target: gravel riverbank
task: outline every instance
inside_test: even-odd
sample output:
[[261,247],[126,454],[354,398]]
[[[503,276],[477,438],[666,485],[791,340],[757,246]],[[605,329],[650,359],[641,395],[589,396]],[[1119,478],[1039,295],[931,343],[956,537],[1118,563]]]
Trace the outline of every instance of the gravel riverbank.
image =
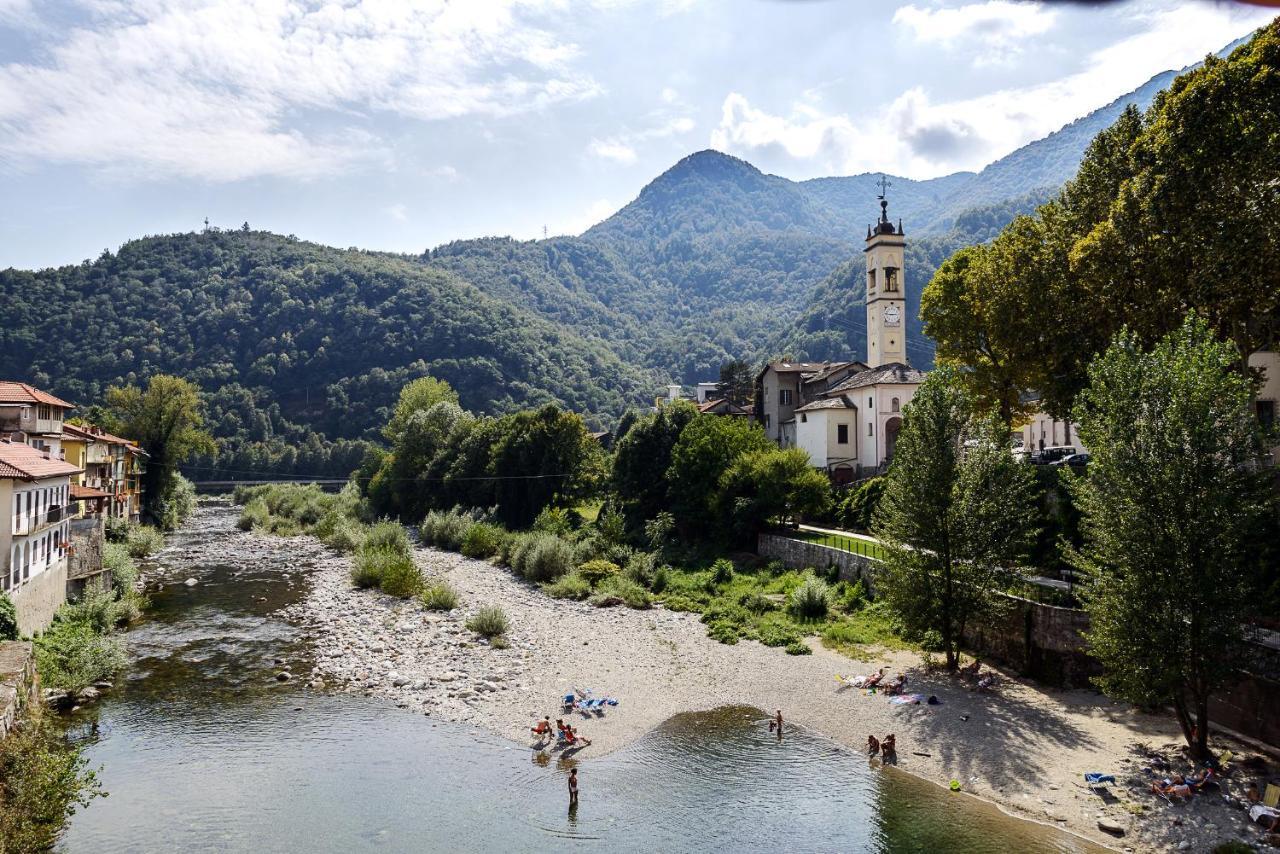
[[[362,693],[432,717],[487,728],[519,743],[532,743],[529,727],[545,714],[560,718],[559,698],[576,688],[589,688],[620,701],[601,715],[576,713],[566,717],[593,743],[578,755],[599,756],[628,744],[674,714],[736,704],[782,710],[789,724],[810,728],[858,750],[870,734],[896,733],[900,768],[941,784],[958,779],[966,792],[991,800],[1015,815],[1048,823],[1118,849],[1206,851],[1231,838],[1266,847],[1261,832],[1223,796],[1239,788],[1200,796],[1188,805],[1171,806],[1145,792],[1146,751],[1171,755],[1178,738],[1172,720],[1139,714],[1092,691],[1050,691],[1009,678],[997,693],[978,695],[948,677],[923,674],[915,654],[881,651],[857,663],[812,641],[813,655],[793,657],[751,641],[727,646],[709,639],[695,614],[596,607],[552,599],[500,567],[431,549],[415,548],[415,558],[426,577],[447,580],[462,595],[462,606],[450,613],[425,612],[417,603],[351,587],[348,559],[331,555],[309,537],[288,541],[310,565],[311,591],[281,614],[304,629],[314,646],[315,664],[311,674],[294,674],[314,689]],[[910,673],[913,690],[938,696],[942,705],[901,706],[839,685],[834,675],[870,672],[881,665]],[[510,620],[509,649],[494,649],[465,628],[466,617],[486,604],[502,606]],[[1082,773],[1097,770],[1118,775],[1111,798],[1102,798],[1083,787]],[[1100,822],[1124,833],[1119,838],[1100,829]]]

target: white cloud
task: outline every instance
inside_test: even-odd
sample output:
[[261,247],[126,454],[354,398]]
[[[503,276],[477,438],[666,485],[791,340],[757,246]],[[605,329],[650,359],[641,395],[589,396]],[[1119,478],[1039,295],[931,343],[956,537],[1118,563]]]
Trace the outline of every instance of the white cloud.
[[989,0],[983,3],[975,3],[952,8],[921,8],[911,4],[900,8],[893,15],[893,23],[902,25],[912,30],[917,40],[950,48],[959,45],[978,49],[974,62],[979,65],[1007,61],[1022,51],[1028,38],[1048,32],[1056,18],[1056,11],[1040,4],[1002,0]]
[[628,165],[635,162],[639,158],[635,146],[654,139],[662,139],[685,134],[693,130],[697,123],[687,116],[664,117],[656,124],[642,130],[633,132],[624,132],[605,139],[593,138],[587,148],[588,153],[598,158],[611,160]]
[[408,207],[403,203],[396,203],[387,207],[385,211],[392,219],[398,222],[406,222],[408,218]]
[[1206,50],[1217,49],[1238,37],[1248,26],[1265,24],[1270,14],[1260,9],[1216,7],[1196,4],[1171,8],[1138,7],[1129,14],[1140,15],[1146,29],[1082,57],[1081,70],[1048,83],[1008,88],[954,101],[935,102],[923,87],[910,88],[870,114],[854,116],[822,109],[810,99],[795,103],[784,113],[772,113],[753,105],[745,95],[733,91],[724,100],[720,123],[712,132],[710,145],[748,158],[787,159],[795,177],[885,170],[921,179],[963,169],[977,169],[1136,88],[1161,70],[1179,68],[1202,59]]
[[33,10],[30,0],[0,0],[0,25],[7,24],[26,24],[30,22]]
[[378,140],[363,130],[370,113],[387,112],[422,121],[471,116],[501,117],[595,96],[600,85],[573,66],[579,50],[543,25],[544,12],[562,10],[563,0],[431,0],[354,0],[342,5],[305,0],[149,0],[125,6],[108,0],[90,0],[98,27],[61,33],[57,42],[44,45],[40,60],[0,65],[0,159],[22,164],[33,161],[72,162],[154,177],[187,176],[226,182],[261,175],[311,177],[390,158]]
[[552,234],[578,235],[610,216],[618,208],[606,198],[599,198],[591,203],[586,210],[579,214],[568,218],[552,230]]
[[606,140],[592,139],[587,148],[589,154],[602,159],[612,160],[624,164],[633,164],[637,159],[637,154],[634,148],[616,138]]

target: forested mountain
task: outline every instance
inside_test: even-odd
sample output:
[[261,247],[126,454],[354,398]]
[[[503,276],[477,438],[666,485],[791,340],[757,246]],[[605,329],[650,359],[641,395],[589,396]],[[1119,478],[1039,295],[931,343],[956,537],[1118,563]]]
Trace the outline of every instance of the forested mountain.
[[[91,402],[109,385],[168,371],[192,378],[209,394],[212,432],[226,441],[236,466],[293,470],[328,465],[341,470],[363,447],[327,441],[375,438],[401,385],[428,372],[455,385],[466,408],[491,414],[552,401],[588,415],[592,424],[605,425],[626,408],[644,403],[670,380],[688,383],[715,378],[720,364],[735,357],[755,362],[775,355],[815,358],[861,357],[865,350],[862,247],[867,226],[878,214],[876,174],[794,181],[763,173],[747,162],[712,150],[691,154],[648,184],[633,202],[580,236],[531,241],[496,238],[452,242],[416,256],[328,248],[265,232],[216,230],[135,240],[93,262],[36,272],[1,270],[0,375],[31,381],[73,400]],[[931,364],[932,345],[921,336],[917,310],[922,289],[943,259],[962,246],[987,240],[1017,214],[1031,211],[1073,174],[1089,141],[1130,102],[1145,108],[1171,73],[981,170],[922,181],[891,177],[889,216],[902,219],[908,240],[909,357],[920,366]]]

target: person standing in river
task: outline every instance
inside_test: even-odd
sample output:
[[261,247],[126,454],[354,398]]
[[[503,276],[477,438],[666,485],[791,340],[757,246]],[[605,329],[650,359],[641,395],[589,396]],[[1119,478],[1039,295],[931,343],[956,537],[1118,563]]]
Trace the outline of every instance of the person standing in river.
[[577,769],[575,766],[570,772],[568,780],[569,802],[571,808],[577,805],[578,801],[578,784]]
[[770,721],[769,728],[771,732],[777,731],[776,732],[778,740],[782,740],[783,724],[783,717],[781,709],[777,709],[775,717]]

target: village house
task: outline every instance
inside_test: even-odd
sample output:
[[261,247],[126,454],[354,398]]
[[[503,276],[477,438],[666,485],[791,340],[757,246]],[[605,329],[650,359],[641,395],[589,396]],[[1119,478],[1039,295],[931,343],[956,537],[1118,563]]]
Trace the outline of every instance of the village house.
[[23,635],[41,631],[49,625],[58,607],[67,599],[67,560],[70,543],[68,513],[71,477],[80,473],[79,469],[51,453],[8,438],[0,440],[0,508],[5,508],[9,519],[0,526],[0,590],[8,594],[16,607],[19,630]]
[[83,503],[75,515],[101,515],[133,521],[140,519],[141,503],[140,477],[145,453],[132,441],[109,433],[93,425],[64,424],[62,442],[65,459],[83,470],[83,474],[72,479],[72,498]]
[[74,405],[22,382],[0,381],[0,436],[22,442],[42,451],[48,451],[55,457],[60,456],[63,424],[67,413]]

